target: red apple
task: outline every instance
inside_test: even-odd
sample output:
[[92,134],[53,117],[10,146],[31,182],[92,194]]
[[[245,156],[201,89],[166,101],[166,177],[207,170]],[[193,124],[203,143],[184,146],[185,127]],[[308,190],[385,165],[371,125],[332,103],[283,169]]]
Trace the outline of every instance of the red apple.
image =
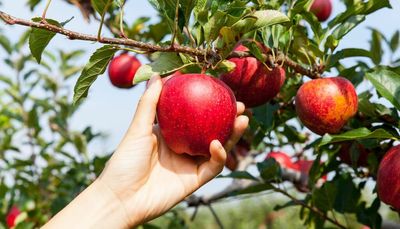
[[[229,61],[235,63],[236,67],[232,72],[221,75],[221,80],[223,81],[233,90],[237,100],[243,102],[247,108],[250,107],[255,107],[263,104],[269,101],[279,93],[280,89],[284,82],[285,78],[285,70],[281,67],[276,67],[270,70],[262,63],[253,57],[245,57],[243,58],[230,58]],[[240,44],[234,51],[248,51],[248,48]],[[268,49],[264,46],[260,45],[264,51]]]
[[136,72],[141,65],[140,61],[135,57],[128,54],[129,53],[124,53],[114,58],[113,58],[110,63],[109,65],[108,72],[111,83],[115,86],[119,88],[131,88],[134,86],[133,81]]
[[273,158],[275,159],[277,163],[282,167],[280,168],[289,169],[295,169],[295,167],[290,157],[286,154],[278,151],[279,152],[271,152],[267,155],[266,159]]
[[312,131],[318,134],[322,135],[326,133],[333,134],[337,134],[350,118],[356,114],[358,106],[358,98],[354,87],[350,81],[342,77],[335,77],[331,78],[315,79],[303,84],[298,90],[295,101],[296,111],[302,123]]
[[234,171],[237,169],[239,162],[235,153],[231,151],[231,152],[227,154],[227,158],[225,162],[225,165],[229,170]]
[[[299,160],[295,162],[294,161],[294,166],[295,170],[297,170],[304,174],[308,175],[311,169],[314,162],[313,160]],[[327,179],[327,176],[325,175],[320,178],[324,181],[328,180]]]
[[9,212],[6,216],[6,223],[9,228],[11,228],[15,226],[16,224],[16,219],[21,212],[19,208],[16,206],[12,206]]
[[310,11],[315,14],[319,21],[326,21],[329,17],[331,15],[332,9],[332,4],[331,0],[314,0],[313,4],[311,6]]
[[[352,143],[350,142],[346,142],[341,144],[341,147],[338,154],[341,161],[349,165],[352,165],[351,152],[350,150],[351,148]],[[362,145],[358,143],[353,143],[356,144],[356,149],[358,152],[358,160],[356,161],[356,165],[365,167],[366,166],[368,165],[368,156],[370,152]]]
[[174,77],[166,81],[162,90],[157,107],[157,116],[162,135],[170,149],[179,154],[186,153],[194,156],[196,155],[209,157],[209,146],[212,140],[218,139],[223,146],[232,133],[234,123],[236,116],[236,101],[233,92],[221,81],[208,75],[200,74],[185,74],[178,77]]
[[250,144],[242,137],[231,151],[228,153],[227,158],[225,164],[226,167],[232,171],[235,171],[237,168],[239,164],[239,159],[240,159],[247,156],[249,152],[250,148]]
[[378,195],[381,200],[385,203],[393,207],[396,211],[400,212],[400,145],[391,148],[384,156],[380,163],[378,171],[377,180]]

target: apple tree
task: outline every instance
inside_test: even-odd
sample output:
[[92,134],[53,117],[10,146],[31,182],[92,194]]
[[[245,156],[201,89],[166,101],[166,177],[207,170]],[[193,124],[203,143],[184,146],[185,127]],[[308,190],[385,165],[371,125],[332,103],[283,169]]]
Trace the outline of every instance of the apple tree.
[[[31,9],[44,5],[42,16],[29,19],[20,18],[12,12],[0,12],[1,26],[28,26],[27,32],[17,38],[0,31],[0,44],[6,55],[2,63],[7,69],[0,71],[0,200],[0,227],[35,228],[42,225],[96,178],[104,166],[111,152],[96,156],[88,151],[88,144],[103,136],[90,127],[80,130],[70,129],[71,117],[84,103],[92,85],[98,77],[105,77],[106,68],[115,86],[127,88],[148,80],[153,75],[181,77],[191,73],[205,74],[223,81],[246,107],[245,113],[250,119],[250,125],[243,137],[228,156],[226,166],[232,171],[215,179],[233,179],[232,184],[220,192],[205,196],[189,196],[179,207],[196,209],[203,205],[211,207],[213,203],[233,197],[274,192],[285,197],[286,202],[276,206],[275,210],[298,207],[298,216],[306,227],[323,228],[354,228],[365,225],[371,228],[385,228],[389,223],[379,210],[386,204],[394,212],[400,212],[400,149],[396,146],[399,139],[400,81],[399,31],[384,35],[377,29],[371,27],[369,39],[370,48],[340,48],[339,43],[371,14],[382,9],[391,7],[389,0],[268,0],[148,0],[158,13],[157,21],[144,16],[134,21],[126,20],[125,14],[134,12],[124,0],[64,0],[79,9],[87,23],[98,22],[98,34],[87,34],[67,25],[73,18],[47,18],[45,12],[58,2],[30,0],[26,2]],[[104,45],[92,53],[86,64],[81,65],[83,50],[61,51],[46,48],[54,36],[65,36],[70,43],[79,40],[88,41],[88,46],[94,42]],[[171,228],[187,228],[191,222],[174,213],[170,223]],[[344,4],[344,11],[332,15],[332,4]],[[141,65],[132,54],[145,56],[149,63]],[[159,228],[150,223],[143,228]],[[69,86],[70,81],[74,84],[73,94]],[[224,227],[215,216],[219,226]]]

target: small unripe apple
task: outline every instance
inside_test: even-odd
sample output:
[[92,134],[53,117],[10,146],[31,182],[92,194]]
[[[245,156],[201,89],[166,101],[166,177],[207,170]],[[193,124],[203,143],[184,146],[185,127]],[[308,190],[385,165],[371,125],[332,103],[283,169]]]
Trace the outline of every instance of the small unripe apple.
[[[225,82],[233,91],[237,100],[243,102],[247,108],[254,107],[264,104],[269,101],[278,94],[285,80],[285,70],[281,67],[275,67],[270,70],[262,63],[254,57],[245,57],[241,58],[230,58],[229,61],[234,62],[236,66],[232,72],[221,75],[221,80]],[[248,48],[240,44],[234,51],[248,51]],[[261,50],[267,50],[267,48],[260,44]]]
[[391,148],[384,156],[379,166],[377,178],[378,195],[381,201],[393,207],[396,211],[400,212],[400,145]]
[[[342,143],[338,155],[342,162],[343,162],[349,165],[352,165],[351,150],[350,151],[352,143],[350,142],[344,142],[346,143]],[[356,144],[356,149],[358,152],[358,160],[356,161],[356,165],[360,166],[364,166],[364,167],[368,165],[368,156],[370,152],[361,144],[357,143],[353,143]]]
[[292,161],[290,156],[289,156],[285,153],[281,152],[277,151],[279,152],[270,152],[266,157],[266,159],[273,158],[275,159],[277,163],[282,167],[280,168],[289,169],[295,169],[295,167]]
[[20,209],[16,206],[12,206],[10,210],[6,216],[6,223],[9,228],[11,228],[15,226],[16,224],[16,219],[21,213]]
[[141,65],[140,61],[135,57],[128,54],[128,53],[125,53],[113,58],[110,63],[109,65],[108,72],[109,78],[112,84],[117,87],[120,88],[131,88],[134,86],[133,81],[136,72]]
[[232,132],[237,110],[235,97],[229,87],[220,80],[204,74],[185,74],[178,77],[173,77],[165,82],[159,100],[157,107],[157,116],[162,135],[170,149],[179,154],[186,153],[193,156],[201,156],[210,157],[209,146],[212,140],[219,140],[223,146],[230,136]]
[[326,21],[329,17],[331,15],[332,9],[332,4],[331,0],[314,0],[313,4],[311,6],[310,11],[315,14],[319,21]]
[[331,78],[315,79],[307,82],[302,85],[297,92],[295,100],[296,112],[302,123],[308,128],[315,133],[322,135],[326,133],[335,134],[339,132],[349,119],[356,114],[358,106],[358,98],[354,87],[350,81],[342,77],[333,77]]

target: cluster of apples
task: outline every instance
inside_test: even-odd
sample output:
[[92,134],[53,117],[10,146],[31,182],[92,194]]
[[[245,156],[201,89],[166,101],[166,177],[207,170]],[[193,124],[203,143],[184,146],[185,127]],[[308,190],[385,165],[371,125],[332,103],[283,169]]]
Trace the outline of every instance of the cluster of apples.
[[[200,156],[209,157],[209,145],[212,140],[217,139],[223,144],[227,141],[232,132],[237,111],[236,100],[244,103],[247,108],[259,106],[268,102],[278,94],[285,81],[285,69],[280,66],[269,68],[254,57],[229,58],[236,66],[233,71],[222,75],[218,79],[204,74],[175,74],[167,79],[163,80],[163,87],[157,107],[157,120],[166,143],[172,150],[179,154],[185,153],[194,156]],[[319,135],[339,133],[350,118],[356,114],[358,106],[358,98],[354,87],[351,82],[341,76],[309,80],[299,88],[295,100],[296,112],[301,122],[309,129]],[[387,153],[380,166],[378,176],[378,192],[382,200],[400,210],[400,189],[388,189],[382,190],[386,183],[395,182],[385,178],[387,174],[392,174],[391,178],[400,180],[400,161],[393,163],[394,156],[400,149],[396,148]],[[113,85],[122,88],[128,88],[133,87],[133,78],[140,64],[138,59],[125,53],[113,59],[109,67],[109,76]],[[280,152],[274,152],[268,155],[275,158],[283,167],[307,173],[311,167],[313,161],[299,161],[292,163],[290,157]],[[310,9],[320,21],[325,21],[330,16],[332,9],[331,0],[315,0]],[[232,171],[238,167],[238,157],[244,156],[249,149],[249,145],[239,143],[235,148],[241,153],[233,154],[228,154],[227,165]],[[344,163],[352,164],[348,143],[344,143],[341,148],[339,156]],[[361,145],[357,147],[360,153],[357,163],[360,166],[366,166],[368,153]],[[239,44],[234,51],[248,51],[247,47]],[[260,50],[268,52],[268,48],[258,43]]]

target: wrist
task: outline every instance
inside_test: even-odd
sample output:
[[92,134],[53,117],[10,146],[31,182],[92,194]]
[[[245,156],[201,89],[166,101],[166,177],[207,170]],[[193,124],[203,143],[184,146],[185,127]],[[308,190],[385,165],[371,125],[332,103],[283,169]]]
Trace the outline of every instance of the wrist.
[[67,206],[48,222],[43,228],[55,228],[59,229],[68,228],[130,228],[128,216],[121,202],[105,184],[98,180],[96,180],[87,188],[81,193]]

